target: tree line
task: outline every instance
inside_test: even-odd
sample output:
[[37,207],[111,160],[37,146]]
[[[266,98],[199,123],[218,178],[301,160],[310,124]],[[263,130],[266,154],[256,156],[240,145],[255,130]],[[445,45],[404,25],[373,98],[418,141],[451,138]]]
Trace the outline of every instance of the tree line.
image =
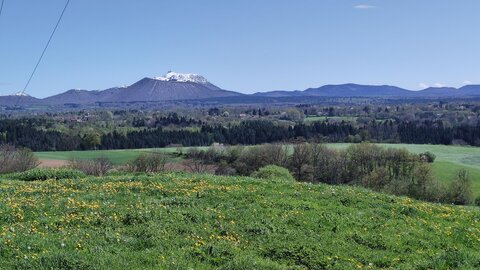
[[[425,144],[464,144],[480,146],[480,127],[476,125],[446,126],[440,121],[402,122],[391,120],[381,121],[371,121],[362,125],[356,125],[348,121],[336,122],[321,121],[312,123],[284,124],[279,122],[264,120],[251,120],[222,125],[216,124],[203,124],[198,128],[188,128],[166,129],[162,127],[138,129],[125,132],[113,131],[102,134],[98,132],[92,131],[82,134],[74,134],[44,127],[49,124],[40,119],[5,119],[0,121],[0,144],[10,144],[29,148],[35,151],[58,151],[100,149],[123,149],[164,147],[173,145],[192,146],[208,146],[215,142],[230,145],[249,145],[278,142],[295,142],[302,141],[325,142],[339,142],[358,143],[364,141],[394,143]],[[169,122],[178,118],[170,117],[162,120]]]
[[292,147],[279,144],[270,144],[248,147],[235,146],[229,147],[211,147],[206,150],[191,149],[185,154],[187,161],[194,165],[198,172],[202,172],[202,165],[216,166],[215,173],[221,175],[236,175],[255,176],[264,168],[273,165],[280,167],[279,169],[269,168],[272,173],[280,172],[282,168],[287,168],[296,180],[314,183],[357,185],[381,192],[398,195],[403,195],[422,200],[458,204],[468,204],[473,203],[471,184],[466,171],[459,171],[454,179],[451,179],[450,184],[445,184],[434,178],[430,164],[434,159],[431,153],[413,154],[404,149],[387,148],[367,143],[356,144],[342,150],[332,149],[322,144],[310,143],[300,143]]

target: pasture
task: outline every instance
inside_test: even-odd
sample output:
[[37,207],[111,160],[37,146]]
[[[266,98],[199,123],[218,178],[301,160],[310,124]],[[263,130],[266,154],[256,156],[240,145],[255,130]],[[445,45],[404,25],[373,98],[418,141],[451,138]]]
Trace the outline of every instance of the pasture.
[[225,177],[176,173],[159,175],[130,175],[24,182],[3,179],[0,183],[2,194],[0,198],[0,269],[7,269],[363,269],[478,269],[480,265],[480,213],[477,209],[420,202],[408,198],[390,196],[355,187],[300,183],[288,183],[243,177]]
[[45,152],[34,152],[35,156],[42,160],[61,160],[68,161],[66,160],[76,159],[85,160],[94,159],[100,157],[105,157],[109,159],[113,164],[118,165],[122,165],[131,160],[139,156],[140,154],[150,152],[154,152],[175,153],[177,150],[177,148],[157,148],[153,149],[138,149],[116,150],[100,150],[78,151],[67,151]]

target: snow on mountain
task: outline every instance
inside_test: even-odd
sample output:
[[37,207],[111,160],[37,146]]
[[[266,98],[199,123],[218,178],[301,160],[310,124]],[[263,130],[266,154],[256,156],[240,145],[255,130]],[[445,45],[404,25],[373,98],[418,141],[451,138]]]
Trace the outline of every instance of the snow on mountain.
[[22,91],[20,91],[16,93],[11,95],[12,96],[21,96],[28,97],[29,95]]
[[154,77],[155,80],[164,81],[185,82],[190,82],[203,84],[207,84],[209,82],[202,76],[197,74],[183,73],[178,73],[170,71],[164,76],[162,77]]

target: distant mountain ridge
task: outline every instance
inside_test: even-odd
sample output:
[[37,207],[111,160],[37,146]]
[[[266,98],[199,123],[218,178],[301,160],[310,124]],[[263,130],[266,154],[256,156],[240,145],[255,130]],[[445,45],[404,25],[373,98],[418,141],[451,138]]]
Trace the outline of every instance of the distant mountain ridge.
[[362,85],[350,83],[351,84],[331,85],[327,85],[316,88],[310,88],[303,91],[276,91],[255,93],[256,96],[269,97],[293,97],[304,96],[327,97],[381,97],[396,98],[419,97],[463,97],[480,96],[480,85],[468,85],[460,88],[446,87],[432,87],[417,91],[409,90],[394,86],[386,85]]
[[159,102],[189,100],[209,100],[213,99],[221,103],[222,98],[235,99],[239,101],[248,98],[249,102],[256,100],[263,101],[267,98],[286,98],[329,97],[402,98],[447,98],[480,97],[480,85],[468,85],[460,88],[446,87],[431,87],[418,91],[414,91],[388,85],[363,85],[350,83],[337,85],[325,85],[320,87],[303,90],[287,91],[282,90],[278,91],[260,92],[249,95],[222,89],[211,83],[201,75],[193,74],[186,74],[169,71],[165,76],[151,78],[146,77],[128,86],[111,88],[104,90],[80,90],[74,89],[42,99],[33,97],[20,93],[8,96],[0,96],[0,106],[14,106],[18,104],[22,106],[33,105],[57,105],[74,104],[83,105],[101,103]]

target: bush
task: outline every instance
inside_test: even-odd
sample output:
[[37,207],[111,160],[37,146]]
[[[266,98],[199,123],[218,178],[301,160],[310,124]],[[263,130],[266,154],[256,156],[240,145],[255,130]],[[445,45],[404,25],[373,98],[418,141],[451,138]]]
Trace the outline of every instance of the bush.
[[215,175],[222,175],[231,176],[236,174],[236,170],[225,161],[223,161],[219,163],[215,171]]
[[288,169],[274,165],[269,165],[264,167],[263,167],[254,172],[251,176],[257,178],[272,180],[279,180],[283,182],[294,182],[295,180],[288,170]]
[[126,170],[130,172],[138,172],[149,173],[164,172],[166,169],[167,156],[163,153],[146,153],[142,154],[135,159],[127,163]]
[[476,206],[480,206],[480,196],[476,198],[474,202],[474,203]]
[[420,164],[415,167],[413,174],[413,182],[410,182],[409,191],[408,195],[414,198],[423,200],[432,201],[436,201],[437,192],[431,189],[435,186],[434,185],[435,181],[430,166],[426,164]]
[[428,151],[420,154],[419,155],[422,161],[430,163],[433,163],[435,161],[436,157],[436,155]]
[[86,176],[84,173],[77,170],[63,168],[61,169],[34,169],[19,173],[15,174],[12,178],[17,180],[26,181],[40,181],[52,179],[60,180],[61,179],[78,179]]
[[373,171],[362,179],[362,186],[378,191],[382,190],[390,181],[389,180],[388,171],[384,168],[378,168]]
[[186,167],[187,168],[189,172],[196,173],[204,173],[208,172],[209,168],[209,165],[204,161],[200,159],[187,159],[182,162],[182,165]]
[[454,180],[450,185],[447,191],[446,197],[445,201],[453,204],[462,205],[466,205],[472,203],[472,197],[471,182],[468,176],[468,172],[465,170],[460,170],[457,174],[456,178]]
[[113,168],[113,166],[111,162],[105,157],[101,157],[91,160],[78,160],[74,159],[69,162],[69,167],[73,169],[78,170],[88,175],[98,176],[102,176],[106,174],[107,172]]
[[227,163],[231,164],[238,174],[243,175],[249,175],[260,168],[269,165],[276,165],[282,167],[286,166],[288,161],[288,149],[286,146],[279,144],[268,144],[262,145],[249,147],[241,149],[242,148],[232,148],[227,151]]
[[5,173],[22,172],[37,167],[39,163],[37,158],[33,154],[31,150],[24,148],[17,148],[11,145],[0,145],[0,173]]

